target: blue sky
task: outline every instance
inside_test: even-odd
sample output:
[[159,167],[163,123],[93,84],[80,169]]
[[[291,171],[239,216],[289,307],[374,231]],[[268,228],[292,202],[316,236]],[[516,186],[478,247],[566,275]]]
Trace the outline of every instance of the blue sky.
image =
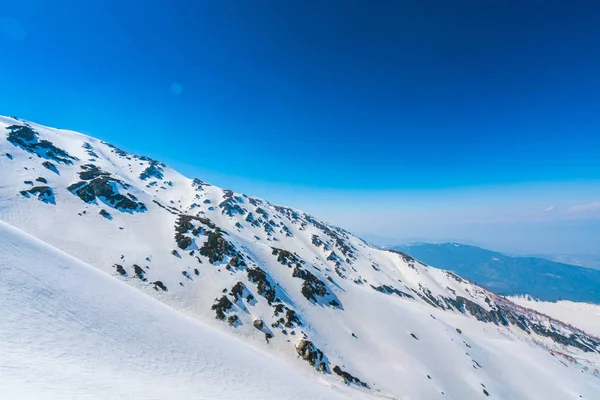
[[23,0],[4,5],[0,17],[0,40],[3,50],[0,60],[0,114],[15,115],[44,124],[86,132],[134,152],[159,158],[188,175],[310,211],[366,236],[388,238],[461,239],[528,252],[589,252],[600,247],[600,226],[597,203],[600,199],[600,34],[600,4],[594,2],[482,1],[265,1],[159,1],[129,2],[105,0],[60,1]]

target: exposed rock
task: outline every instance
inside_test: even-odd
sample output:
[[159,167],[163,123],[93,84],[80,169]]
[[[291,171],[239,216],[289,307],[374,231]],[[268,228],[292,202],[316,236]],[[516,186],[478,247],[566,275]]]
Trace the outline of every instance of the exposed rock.
[[174,215],[179,215],[179,214],[178,210],[172,207],[169,207],[164,205],[157,201],[157,200],[154,199],[151,201],[163,209]]
[[36,196],[38,200],[48,204],[56,204],[53,190],[47,186],[36,186],[28,190],[24,190],[19,193],[25,197]]
[[234,301],[237,302],[243,295],[244,290],[244,286],[242,282],[238,281],[233,287],[232,286],[231,293],[234,298]]
[[100,157],[94,152],[94,150],[90,143],[84,142],[82,146],[86,151],[87,154],[92,157],[96,158]]
[[127,274],[125,270],[122,265],[116,264],[112,267],[115,267],[117,272],[122,276],[126,276]]
[[159,288],[164,291],[167,291],[167,287],[164,285],[162,281],[155,281],[153,283],[155,287],[155,288]]
[[101,209],[99,213],[102,216],[107,219],[111,220],[112,218],[112,217],[106,210],[102,209]]
[[194,178],[192,184],[192,185],[195,189],[199,191],[203,191],[203,189],[206,185],[208,187],[213,186],[197,178]]
[[180,214],[175,225],[175,239],[179,248],[186,249],[192,245],[193,239],[189,236],[186,235],[191,232],[191,236],[206,235],[207,233],[207,228],[216,229],[216,225],[211,221],[208,218],[196,217],[189,215]]
[[146,180],[151,177],[154,178],[163,180],[163,170],[164,164],[154,160],[150,160],[148,167],[140,174],[140,179],[145,180]]
[[142,203],[133,200],[130,198],[135,196],[126,196],[120,193],[118,189],[127,190],[129,186],[120,180],[112,177],[107,172],[103,171],[91,164],[82,165],[79,175],[82,180],[69,186],[67,189],[86,203],[94,203],[98,199],[111,207],[123,212],[143,212],[147,210],[146,206]]
[[277,256],[277,261],[283,265],[285,265],[291,268],[294,264],[295,265],[299,266],[301,261],[298,256],[286,250],[273,247],[272,250],[272,255]]
[[404,262],[410,267],[414,269],[415,269],[415,263],[417,262],[414,258],[407,254],[403,252],[396,250],[388,249],[388,251],[399,255]]
[[55,165],[52,162],[48,161],[44,161],[42,164],[44,167],[53,172],[57,174],[59,174],[59,172]]
[[146,281],[145,272],[141,267],[135,264],[133,265],[135,274],[140,280],[145,281]]
[[293,276],[305,280],[301,288],[301,292],[306,299],[317,302],[317,296],[324,296],[328,294],[328,292],[325,284],[309,271],[300,267],[296,266],[293,271]]
[[404,297],[413,299],[415,298],[411,295],[391,286],[387,285],[375,286],[371,284],[371,288],[385,294],[395,294],[401,297]]
[[236,255],[230,259],[229,264],[233,267],[237,268],[239,267],[243,267],[247,266],[247,265],[240,255]]
[[261,330],[264,328],[264,321],[263,323],[262,319],[254,319],[253,321],[253,325],[256,329]]
[[11,125],[6,128],[9,132],[7,138],[7,140],[15,146],[20,148],[41,158],[54,161],[59,163],[72,164],[77,158],[70,155],[64,150],[57,147],[52,143],[46,140],[39,140],[39,134],[27,125]]
[[228,321],[229,325],[233,325],[237,323],[239,321],[239,317],[235,314],[232,315],[227,318],[227,323]]
[[236,202],[233,198],[227,198],[219,204],[219,207],[222,208],[222,214],[230,216],[236,215],[237,214],[244,215],[246,214],[246,210],[238,204]]
[[297,325],[301,326],[303,324],[302,323],[298,315],[294,310],[290,309],[289,308],[286,312],[287,323],[286,321],[285,326],[289,328],[293,328],[295,323],[296,326]]
[[210,308],[213,310],[215,310],[216,314],[216,318],[220,320],[224,320],[225,318],[225,312],[232,308],[234,306],[233,305],[229,299],[224,295]]
[[333,240],[337,249],[348,259],[355,259],[354,251],[353,247],[349,244],[348,244],[343,240],[348,238],[348,233],[344,230],[340,228],[336,227],[331,227],[317,220],[308,214],[304,213],[304,218],[309,222],[322,231]]
[[265,273],[262,269],[257,267],[247,269],[247,275],[249,280],[257,285],[258,293],[266,299],[270,305],[275,299],[276,294],[275,290],[269,281]]
[[349,373],[343,370],[338,366],[337,365],[332,368],[333,372],[342,377],[344,381],[346,384],[350,384],[355,383],[363,387],[368,387],[368,385],[364,382],[363,382],[359,379],[353,376]]
[[225,256],[233,256],[237,255],[235,248],[231,243],[224,239],[223,234],[218,231],[212,231],[208,233],[208,239],[200,249],[200,254],[209,258],[209,262],[213,264],[218,261],[223,261]]
[[312,342],[307,339],[301,339],[296,346],[296,350],[299,356],[320,372],[327,372],[327,363],[323,352],[316,347]]

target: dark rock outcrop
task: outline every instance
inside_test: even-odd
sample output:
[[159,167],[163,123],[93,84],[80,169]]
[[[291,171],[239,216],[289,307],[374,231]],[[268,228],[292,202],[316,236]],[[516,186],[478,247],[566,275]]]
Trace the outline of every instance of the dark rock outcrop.
[[312,342],[307,339],[301,339],[296,346],[296,350],[298,355],[316,369],[321,372],[327,372],[327,363],[326,358],[323,352],[316,347]]
[[163,179],[163,170],[164,164],[154,160],[151,160],[146,168],[140,175],[140,179],[145,180],[149,178]]
[[36,186],[26,190],[20,192],[24,197],[28,197],[33,196],[37,197],[37,199],[45,203],[50,204],[56,204],[54,193],[51,187],[45,186]]
[[264,326],[264,321],[263,323],[262,319],[257,319],[253,320],[253,325],[256,329],[260,330],[263,330]]
[[241,298],[242,298],[243,294],[245,288],[242,282],[238,281],[232,288],[231,290],[231,294],[234,298],[235,303],[236,302]]
[[257,289],[259,294],[265,298],[270,305],[274,301],[276,296],[276,292],[266,275],[265,271],[258,267],[254,267],[247,270],[247,276],[249,280],[257,285]]
[[328,293],[326,285],[313,274],[309,271],[298,266],[296,266],[293,271],[293,276],[304,280],[301,288],[301,292],[306,299],[316,302],[317,300],[317,296],[325,297]]
[[48,161],[44,161],[42,164],[45,168],[57,174],[59,174],[59,172],[55,165],[52,162]]
[[146,281],[145,272],[139,265],[133,264],[135,274],[140,280],[145,281]]
[[401,297],[410,298],[414,298],[413,296],[398,289],[394,287],[387,285],[375,286],[371,284],[370,286],[375,290],[385,294],[395,294]]
[[122,276],[126,276],[127,274],[125,270],[122,265],[116,264],[112,267],[115,267],[117,272]]
[[300,266],[301,261],[298,256],[286,250],[273,247],[272,250],[272,255],[277,256],[277,261],[283,265],[287,266],[291,268],[295,265]]
[[101,209],[99,213],[102,216],[107,219],[112,220],[112,218],[111,214],[106,211],[107,210]]
[[225,313],[233,307],[233,305],[229,299],[224,295],[216,302],[216,303],[212,305],[211,309],[214,310],[216,314],[216,318],[220,320],[224,320],[225,318]]
[[211,264],[213,264],[218,261],[223,261],[225,256],[229,256],[232,257],[237,255],[237,252],[232,244],[225,239],[220,231],[212,231],[208,232],[208,236],[206,241],[199,251],[201,255],[208,257]]
[[146,206],[143,203],[134,201],[136,197],[127,192],[127,196],[119,193],[119,189],[124,190],[129,189],[129,185],[120,180],[113,177],[108,173],[91,164],[81,165],[82,171],[78,174],[82,180],[69,186],[67,189],[86,203],[93,203],[99,200],[113,208],[123,212],[133,213],[134,212],[143,212],[147,210]]
[[8,141],[15,146],[20,148],[41,158],[54,161],[58,163],[71,164],[78,159],[70,155],[64,150],[57,147],[49,141],[45,140],[39,140],[39,134],[30,127],[26,125],[11,125],[6,128],[9,132],[7,138]]
[[366,383],[355,377],[349,373],[343,370],[338,366],[337,365],[333,367],[332,371],[336,374],[342,377],[344,381],[346,384],[350,384],[354,383],[359,385],[363,387],[369,387]]

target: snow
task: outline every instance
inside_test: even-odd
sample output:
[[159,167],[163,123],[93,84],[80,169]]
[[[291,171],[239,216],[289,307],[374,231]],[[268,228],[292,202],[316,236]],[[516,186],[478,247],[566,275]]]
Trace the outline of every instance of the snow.
[[530,298],[522,296],[515,296],[508,298],[513,302],[527,308],[538,311],[551,317],[575,326],[596,337],[600,337],[600,305],[587,303],[569,301],[547,302],[534,300]]
[[214,399],[263,399],[267,398],[306,399],[333,399],[362,398],[360,393],[329,385],[307,376],[245,344],[177,312],[140,292],[0,221],[0,336],[2,343],[0,350],[0,384],[3,399],[80,399],[89,398],[182,399],[191,398]]
[[[507,327],[480,322],[471,315],[432,306],[420,296],[438,299],[462,297],[489,311],[497,296],[467,281],[396,254],[371,247],[362,240],[298,210],[277,208],[266,201],[231,192],[231,203],[241,208],[228,216],[222,206],[229,192],[215,186],[199,184],[164,165],[160,177],[142,175],[152,162],[144,158],[122,153],[93,137],[27,122],[40,136],[77,158],[72,165],[57,164],[55,174],[41,164],[46,160],[8,143],[4,127],[25,122],[0,116],[0,222],[0,312],[9,318],[0,319],[0,390],[14,398],[281,398],[318,398],[454,399],[458,400],[484,398],[484,388],[495,399],[595,399],[600,391],[599,354],[553,342],[550,338],[524,332],[513,325]],[[223,233],[224,239],[238,250],[249,267],[263,269],[282,303],[301,318],[302,326],[275,326],[279,317],[247,276],[247,267],[227,268],[231,257],[212,263],[199,252],[207,237],[186,232],[193,244],[183,249],[174,241],[179,214],[210,219]],[[125,184],[113,186],[124,196],[133,196],[148,209],[141,212],[123,212],[100,200],[86,204],[66,188],[78,181],[84,164],[93,164]],[[295,346],[304,336],[324,352],[331,370],[336,365],[369,385],[370,389],[345,384],[335,373],[319,373],[297,355]],[[301,267],[322,281],[330,294],[311,302],[301,293],[304,281],[293,275],[295,264],[282,266],[272,248],[284,249],[298,257]],[[212,304],[223,295],[232,301],[231,288],[240,281],[255,300],[240,299],[226,313],[240,318],[235,327],[216,319]],[[54,192],[54,205],[19,194],[40,176]],[[372,288],[385,285],[408,294],[413,298],[382,294]],[[258,317],[275,336],[267,342],[264,334],[251,324]],[[548,319],[525,309],[528,320],[549,325]],[[141,267],[147,280],[139,280],[133,266]],[[161,281],[169,290],[155,290],[154,281]],[[560,324],[556,328],[567,335],[574,331]],[[250,214],[264,222],[254,225],[247,219]],[[114,264],[122,265],[127,274],[121,277]],[[102,208],[111,214],[110,220],[100,214]],[[312,244],[315,234],[324,244]],[[328,304],[335,297],[341,305]]]

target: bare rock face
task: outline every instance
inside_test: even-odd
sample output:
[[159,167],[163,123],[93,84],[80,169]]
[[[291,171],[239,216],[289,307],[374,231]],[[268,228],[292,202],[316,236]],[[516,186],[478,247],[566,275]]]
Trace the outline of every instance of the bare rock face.
[[216,301],[216,303],[210,308],[215,311],[216,315],[216,318],[220,320],[224,320],[225,318],[225,313],[233,307],[233,305],[229,299],[225,296],[223,295],[220,299]]
[[211,231],[213,232],[208,232],[208,236],[206,241],[200,249],[200,254],[209,258],[209,262],[213,264],[218,261],[223,261],[226,256],[234,257],[237,253],[234,246],[224,238],[222,233],[218,231]]
[[300,267],[296,266],[293,271],[293,276],[304,280],[301,291],[304,297],[308,300],[316,302],[318,297],[322,297],[328,294],[328,292],[325,284],[309,271]]
[[126,191],[131,187],[121,180],[114,177],[109,173],[100,169],[96,166],[92,164],[81,165],[81,170],[78,174],[82,180],[71,185],[67,189],[83,201],[89,204],[97,202],[99,200],[113,208],[130,213],[147,211],[146,206],[141,202],[137,202],[137,198],[128,191],[125,196],[118,191],[121,190]]
[[265,298],[270,305],[275,300],[276,292],[266,275],[265,271],[258,267],[257,267],[247,269],[247,275],[250,282],[256,283],[259,294]]
[[233,314],[234,315],[229,316],[227,320],[228,324],[233,326],[234,325],[239,321],[239,317],[237,315]]
[[333,372],[338,375],[343,379],[346,384],[350,384],[354,383],[363,387],[368,387],[368,385],[364,382],[363,382],[358,378],[353,376],[349,373],[343,370],[338,366],[337,365],[333,367]]
[[261,330],[264,328],[264,321],[263,323],[262,319],[256,319],[253,321],[253,325],[256,329]]
[[327,372],[327,365],[326,358],[323,352],[316,347],[310,340],[306,339],[301,339],[296,346],[296,350],[299,356],[320,372]]
[[35,186],[28,190],[24,190],[20,192],[22,196],[27,197],[35,196],[38,200],[48,204],[56,204],[54,193],[51,187],[45,186]]
[[37,132],[27,125],[13,125],[6,128],[9,132],[7,140],[15,146],[44,159],[51,160],[69,165],[78,159],[70,155],[64,150],[57,147],[52,143],[46,140],[40,140]]

